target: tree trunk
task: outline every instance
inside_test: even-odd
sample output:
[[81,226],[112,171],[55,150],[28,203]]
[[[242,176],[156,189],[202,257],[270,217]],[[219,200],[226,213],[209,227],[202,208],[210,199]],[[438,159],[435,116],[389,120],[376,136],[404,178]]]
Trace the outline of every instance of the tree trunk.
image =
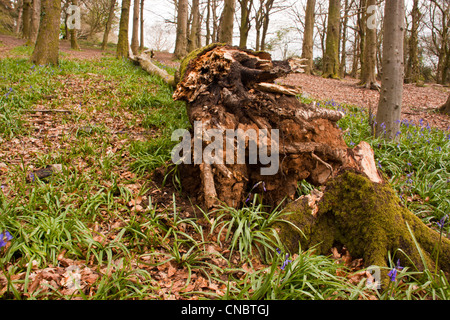
[[244,49],[247,47],[247,43],[249,31],[251,27],[250,20],[250,14],[253,3],[253,0],[239,0],[241,8],[241,17],[240,34],[240,38],[239,47]]
[[315,11],[315,4],[316,0],[308,0],[307,3],[305,17],[305,24],[303,41],[302,48],[302,58],[307,59],[305,64],[306,66],[304,70],[306,74],[311,74],[313,67],[313,45],[314,47],[313,38],[314,31]]
[[139,12],[140,12],[139,8],[140,0],[134,0],[133,7],[133,13],[132,32],[131,49],[134,55],[138,55],[139,45]]
[[130,4],[130,0],[122,0],[122,6],[121,15],[119,27],[119,34],[116,55],[119,59],[123,57],[128,58],[129,54],[129,42],[128,38],[129,18]]
[[[353,258],[363,258],[365,267],[374,266],[379,267],[381,272],[381,289],[385,289],[389,285],[388,270],[388,254],[395,255],[395,260],[400,259],[402,266],[406,266],[423,271],[425,262],[429,270],[435,270],[436,255],[435,251],[437,243],[441,242],[441,249],[439,253],[439,267],[445,272],[450,272],[450,241],[445,237],[441,238],[438,232],[429,228],[414,214],[401,204],[400,200],[387,182],[377,183],[372,181],[365,176],[351,170],[347,170],[330,180],[326,185],[323,193],[316,190],[309,195],[303,196],[286,207],[284,212],[291,212],[286,219],[302,231],[303,235],[287,223],[276,223],[281,242],[284,242],[292,253],[298,252],[299,242],[303,251],[314,246],[316,254],[330,255],[332,247],[337,244],[345,246]],[[420,253],[417,248],[421,249]]]
[[40,20],[41,2],[40,0],[33,0],[31,17],[30,28],[30,36],[28,42],[30,44],[35,44],[37,37],[39,29]]
[[190,33],[189,37],[188,52],[190,52],[198,48],[200,45],[198,42],[198,38],[200,22],[199,1],[200,0],[193,0],[192,9],[192,21]]
[[140,13],[140,45],[139,49],[142,51],[143,51],[145,46],[144,43],[144,0],[141,0]]
[[366,7],[367,0],[360,0],[359,11],[357,17],[357,26],[359,37],[359,51],[360,73],[360,80],[365,71],[365,63],[364,59],[365,55],[365,46],[366,40],[365,42],[366,33],[365,35],[366,27],[366,11],[367,5]]
[[341,27],[342,31],[342,43],[340,51],[341,51],[341,57],[339,71],[339,77],[341,78],[345,78],[346,72],[346,64],[347,54],[346,50],[347,34],[347,27],[349,15],[350,6],[348,0],[345,0],[344,9],[344,16]]
[[112,23],[115,17],[115,10],[116,0],[111,0],[109,10],[108,20],[107,21],[103,38],[102,46],[102,50],[106,50],[108,42],[109,34],[111,29]]
[[188,13],[188,0],[179,0],[178,3],[177,20],[177,24],[176,41],[174,54],[176,58],[180,59],[184,57],[187,53],[187,35]]
[[[361,73],[361,80],[359,85],[369,89],[378,90],[379,88],[376,79],[376,67],[377,33],[377,28],[372,24],[374,23],[365,18],[365,31],[364,60],[364,67]],[[368,9],[376,7],[376,0],[367,0],[367,3],[365,16],[368,17],[369,15],[376,14],[373,12],[368,12]]]
[[384,39],[383,46],[382,80],[381,89],[376,120],[375,132],[377,136],[383,136],[388,139],[394,139],[400,128],[402,102],[403,84],[404,61],[403,56],[403,35],[405,27],[405,21],[404,23],[405,13],[404,0],[387,1],[385,5]]
[[[77,31],[75,28],[71,28],[70,31],[71,49],[76,50],[81,50],[78,43],[77,38]],[[78,0],[72,0],[72,5],[78,6]]]
[[450,116],[450,93],[449,96],[445,104],[440,107],[439,110],[442,113],[444,113]]
[[323,64],[323,77],[328,78],[339,78],[339,37],[340,15],[340,0],[329,0],[328,22],[326,40],[326,50],[324,59]]
[[[258,195],[264,204],[274,207],[285,201],[288,223],[278,222],[275,226],[281,240],[293,253],[298,251],[299,241],[304,249],[314,246],[319,253],[327,255],[335,243],[346,245],[353,257],[362,257],[366,265],[387,266],[388,252],[394,253],[398,249],[402,249],[419,269],[424,267],[409,230],[413,233],[424,252],[425,261],[429,266],[433,265],[432,251],[439,239],[439,234],[426,226],[403,206],[388,183],[380,175],[375,164],[374,153],[369,144],[363,141],[353,149],[348,149],[336,122],[345,115],[338,111],[322,108],[313,103],[309,105],[303,104],[295,96],[299,89],[274,84],[274,80],[290,72],[289,64],[283,61],[272,61],[269,54],[218,44],[200,49],[182,62],[185,67],[173,96],[175,100],[186,101],[187,114],[193,129],[175,133],[183,139],[173,150],[172,161],[177,164],[183,190],[192,196],[192,200],[208,210],[225,205],[239,209]],[[450,241],[442,238],[439,266],[446,272],[450,271]],[[298,183],[304,180],[323,188],[295,201]]]
[[419,67],[418,38],[419,20],[420,22],[421,14],[419,8],[419,0],[414,0],[412,12],[412,24],[410,37],[409,42],[409,57],[408,62],[406,68],[406,74],[405,79],[407,83],[416,83],[419,81],[420,73]]
[[41,18],[39,30],[35,47],[31,59],[32,62],[37,65],[44,65],[49,64],[58,65],[59,53],[59,32],[61,5],[61,0],[41,0]]
[[18,11],[17,9],[17,14],[16,25],[14,31],[14,33],[18,36],[20,35],[23,19],[23,0],[18,0],[17,5]]
[[225,0],[225,5],[220,19],[219,36],[219,42],[223,43],[232,44],[233,40],[233,28],[235,8],[235,0]]
[[32,0],[23,0],[23,21],[22,34],[22,38],[27,39],[31,38],[30,37],[31,22],[32,10]]

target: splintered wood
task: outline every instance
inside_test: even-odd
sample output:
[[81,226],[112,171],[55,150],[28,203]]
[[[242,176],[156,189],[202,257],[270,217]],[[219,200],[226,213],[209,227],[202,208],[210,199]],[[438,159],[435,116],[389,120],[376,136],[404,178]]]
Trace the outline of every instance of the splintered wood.
[[[297,96],[301,91],[298,87],[278,85],[275,80],[294,71],[288,61],[273,61],[268,53],[240,49],[231,46],[214,44],[205,48],[189,61],[173,95],[173,99],[186,101],[189,120],[192,125],[190,161],[179,166],[183,188],[209,209],[223,202],[232,207],[240,207],[256,194],[262,194],[266,203],[276,205],[286,197],[295,198],[298,183],[304,179],[315,185],[322,185],[344,166],[368,173],[373,181],[381,182],[373,160],[373,155],[365,145],[357,147],[356,152],[348,148],[336,123],[345,115],[341,112],[323,108],[313,103],[308,105],[300,102]],[[210,150],[218,138],[222,144],[220,149]],[[194,145],[199,145],[199,139],[203,158],[197,154]],[[207,152],[217,161],[205,162]],[[271,170],[275,165],[277,170]]]

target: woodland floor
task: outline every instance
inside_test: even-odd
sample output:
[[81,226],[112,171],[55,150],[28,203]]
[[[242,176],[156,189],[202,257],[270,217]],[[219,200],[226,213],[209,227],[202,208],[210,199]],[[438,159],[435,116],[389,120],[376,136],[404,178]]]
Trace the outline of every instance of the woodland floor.
[[[205,240],[217,241],[217,234],[207,234],[209,223],[197,209],[196,213],[188,198],[178,192],[170,182],[161,187],[162,173],[150,178],[150,174],[140,175],[130,171],[126,165],[136,160],[130,153],[129,145],[158,138],[160,128],[155,125],[142,126],[143,119],[136,116],[135,110],[124,108],[120,99],[129,95],[119,77],[108,77],[103,65],[91,73],[53,76],[58,84],[50,95],[45,96],[33,106],[34,113],[25,113],[23,118],[25,127],[32,129],[33,134],[0,141],[0,182],[3,192],[10,201],[18,194],[12,181],[25,178],[24,173],[41,167],[49,161],[54,162],[74,154],[67,162],[67,171],[78,173],[84,185],[89,185],[91,177],[96,177],[96,184],[88,187],[93,199],[106,191],[113,189],[112,172],[116,178],[113,183],[130,191],[128,198],[116,196],[122,202],[113,204],[119,215],[112,217],[107,215],[103,203],[97,207],[99,216],[95,222],[86,222],[86,226],[92,233],[92,242],[115,251],[116,238],[121,236],[120,230],[125,226],[132,232],[131,222],[138,224],[142,213],[150,207],[154,207],[155,214],[161,214],[161,224],[169,226],[174,222],[174,218],[166,213],[176,205],[180,219],[190,219],[197,215],[199,224],[205,229]],[[191,270],[186,267],[180,267],[167,259],[171,250],[170,245],[151,255],[147,254],[132,260],[128,266],[132,271],[128,277],[133,283],[141,280],[141,275],[135,270],[145,270],[153,279],[149,286],[160,288],[147,298],[170,299],[208,297],[206,291],[221,297],[227,289],[223,282],[208,279],[208,275],[199,268]],[[76,261],[68,258],[64,250],[56,253],[58,265],[48,266],[30,265],[28,273],[24,271],[14,275],[14,279],[20,281],[26,278],[31,284],[26,295],[32,296],[33,292],[49,290],[47,284],[64,287],[62,294],[69,295],[74,291],[61,284],[67,280],[70,266],[77,265],[81,270],[81,278],[88,296],[99,295],[101,285],[105,286],[108,279],[113,283],[118,283],[117,276],[124,268],[122,258],[115,259],[106,267],[95,261],[93,254],[88,261]],[[320,77],[295,74],[279,81],[299,86],[312,98],[328,101],[332,99],[337,103],[344,103],[366,108],[377,105],[378,92],[355,87],[357,80],[349,78],[340,81],[324,79]],[[450,117],[435,113],[436,108],[446,101],[449,89],[434,85],[423,87],[405,84],[403,118],[414,121],[422,120],[432,126],[446,131],[450,123]],[[207,251],[212,256],[222,254],[232,262],[235,269],[221,276],[233,275],[237,279],[243,279],[247,272],[264,268],[260,262],[254,260],[252,264],[237,265],[237,254],[231,255],[224,241],[222,246],[214,245],[208,246]],[[93,60],[115,55],[112,49],[105,54],[98,48],[85,48],[81,43],[82,51],[70,50],[70,41],[61,41],[60,49],[66,59]],[[26,41],[10,36],[0,35],[0,59],[21,57],[20,52],[13,50],[24,45]],[[359,269],[362,263],[360,259],[353,260],[348,252],[333,250],[333,256],[352,268]],[[83,210],[84,191],[74,189],[65,199],[61,199],[62,205],[73,202]],[[170,53],[155,53],[155,59],[164,64],[173,67],[177,66]],[[197,240],[202,236],[188,223],[183,222],[176,226]],[[160,89],[149,81],[140,85],[139,94],[150,95]],[[207,258],[203,260],[223,270],[228,266],[225,258]],[[31,192],[32,186],[24,183],[24,197]],[[71,113],[53,113],[42,110],[63,109]],[[357,274],[353,283],[358,283],[364,274]],[[7,279],[0,275],[0,287]],[[185,287],[187,277],[191,278],[189,284]],[[150,121],[162,121],[156,117]],[[190,253],[187,249],[179,253]]]

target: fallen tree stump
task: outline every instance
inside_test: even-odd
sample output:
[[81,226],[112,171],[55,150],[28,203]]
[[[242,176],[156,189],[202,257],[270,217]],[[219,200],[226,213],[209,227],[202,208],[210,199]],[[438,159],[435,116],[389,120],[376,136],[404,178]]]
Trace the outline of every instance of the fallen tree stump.
[[[280,237],[294,253],[301,243],[303,249],[317,245],[320,253],[327,254],[335,243],[346,245],[353,256],[364,257],[366,265],[387,266],[387,252],[401,248],[419,269],[425,268],[409,231],[408,226],[422,248],[426,253],[426,262],[429,266],[433,264],[431,253],[439,238],[437,233],[423,224],[415,215],[402,206],[389,184],[385,182],[376,168],[373,151],[367,143],[362,142],[353,149],[348,148],[336,123],[345,115],[341,112],[320,107],[313,103],[308,105],[300,102],[296,97],[297,89],[276,84],[275,79],[286,75],[292,71],[289,63],[282,61],[272,61],[270,55],[264,52],[255,52],[226,45],[214,44],[197,51],[182,62],[178,83],[173,99],[187,101],[187,112],[192,128],[190,132],[177,136],[183,139],[174,152],[174,162],[179,163],[180,179],[184,190],[197,202],[210,209],[222,204],[236,208],[245,205],[255,193],[260,194],[266,204],[276,206],[287,197],[291,202],[285,210],[294,212],[288,218],[302,230],[303,234],[285,224],[277,225]],[[324,188],[324,193],[311,202],[311,198],[301,198],[296,201],[298,183],[303,180]],[[450,242],[443,238],[440,265],[446,272],[450,271]]]

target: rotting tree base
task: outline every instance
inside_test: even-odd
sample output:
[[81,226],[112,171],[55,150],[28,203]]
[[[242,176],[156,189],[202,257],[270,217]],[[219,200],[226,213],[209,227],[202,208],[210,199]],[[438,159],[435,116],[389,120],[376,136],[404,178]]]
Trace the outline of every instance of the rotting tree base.
[[[302,249],[317,245],[319,253],[328,254],[331,247],[336,242],[346,245],[353,257],[363,257],[366,265],[386,266],[387,253],[401,249],[420,270],[424,266],[410,233],[413,233],[425,254],[426,264],[432,267],[434,258],[431,254],[439,242],[439,235],[425,225],[413,214],[401,205],[393,190],[380,176],[375,165],[373,151],[367,143],[363,142],[353,149],[348,148],[336,123],[343,116],[342,112],[322,108],[314,104],[306,105],[297,100],[298,88],[280,86],[274,81],[292,71],[287,62],[272,61],[269,54],[240,49],[226,45],[214,44],[193,53],[184,61],[174,99],[186,101],[189,120],[192,125],[189,157],[192,164],[181,164],[179,168],[183,190],[191,195],[196,203],[203,204],[206,209],[211,209],[220,204],[225,204],[231,207],[240,207],[255,193],[262,194],[266,204],[276,206],[286,198],[294,200],[299,182],[304,179],[316,186],[325,186],[324,194],[314,201],[314,194],[291,202],[285,210],[294,212],[287,217],[301,229],[306,237],[286,224],[278,224],[280,236],[291,250],[295,251],[300,242]],[[267,168],[268,164],[260,161],[250,164],[250,139],[245,138],[245,163],[225,163],[226,148],[215,149],[214,155],[222,159],[223,163],[195,162],[195,144],[203,154],[216,139],[223,140],[223,147],[228,142],[224,133],[213,138],[208,132],[211,128],[223,133],[227,130],[246,132],[250,130],[270,132],[276,128],[279,132],[279,141],[255,139],[258,150],[265,147],[269,154],[274,150],[278,151],[279,167],[275,174],[265,175],[261,173],[261,168]],[[450,242],[443,238],[439,266],[446,272],[450,272]],[[238,159],[238,151],[234,150],[231,155],[234,160]],[[240,137],[236,136],[231,142],[235,146]]]

